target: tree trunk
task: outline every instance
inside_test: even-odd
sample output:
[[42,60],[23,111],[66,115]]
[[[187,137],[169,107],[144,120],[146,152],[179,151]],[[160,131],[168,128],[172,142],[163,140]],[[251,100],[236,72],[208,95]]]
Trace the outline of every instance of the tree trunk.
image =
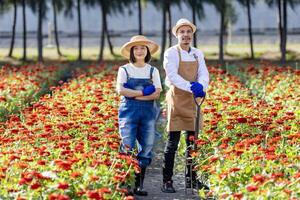
[[99,62],[102,62],[103,60],[103,54],[105,46],[105,36],[106,30],[105,32],[106,23],[105,25],[106,21],[106,12],[104,8],[102,7],[104,6],[101,6],[102,16],[102,30],[101,35],[100,46],[99,59],[98,57]]
[[171,11],[170,4],[168,4],[167,7],[168,23],[168,28],[169,42],[169,47],[173,46],[172,45],[172,20]]
[[251,59],[254,59],[254,52],[253,45],[252,30],[252,26],[251,13],[251,9],[250,0],[247,0],[247,8],[248,22],[248,26],[249,38],[250,42],[251,54]]
[[110,36],[107,26],[107,22],[106,21],[105,25],[106,23],[105,32],[109,46],[110,52],[113,56],[117,56],[116,55],[114,52],[113,47]]
[[138,15],[139,29],[139,35],[142,35],[143,34],[142,29],[142,13],[141,0],[138,0]]
[[25,0],[22,0],[22,7],[23,23],[23,56],[22,60],[25,61],[27,60],[27,38],[26,33],[27,35],[26,20],[26,4]]
[[219,63],[222,64],[224,63],[224,53],[223,40],[225,25],[225,12],[226,11],[222,10],[220,12],[221,17],[220,24],[220,28],[219,43]]
[[162,22],[162,36],[161,47],[161,51],[160,60],[163,61],[164,52],[166,43],[166,7],[165,3],[163,3],[162,16],[163,17]]
[[82,59],[82,30],[81,15],[81,0],[77,0],[77,5],[78,21],[78,29],[79,45],[78,60],[81,61]]
[[[196,27],[197,26],[196,23],[196,14],[195,9],[192,5],[192,17],[193,23]],[[196,47],[197,49],[197,32],[195,32],[193,41],[195,49]]]
[[8,56],[11,57],[12,57],[14,47],[15,39],[15,31],[16,27],[17,11],[17,4],[16,0],[13,1],[14,7],[14,14],[13,23],[12,30],[11,43],[9,52]]
[[43,4],[42,2],[44,1],[39,0],[38,3],[38,34],[37,38],[38,42],[38,60],[39,62],[43,62],[43,37],[42,28],[43,12]]
[[57,50],[58,55],[61,56],[62,56],[62,54],[60,50],[60,47],[58,35],[57,20],[57,13],[56,9],[55,0],[52,0],[53,13],[54,27],[55,39]]
[[282,28],[283,30],[282,25],[282,13],[281,0],[279,0],[277,1],[278,5],[277,3],[278,9],[278,14],[279,18],[278,27],[279,31],[280,43],[280,50],[282,53],[282,36],[283,32]]
[[287,0],[283,0],[283,30],[282,37],[283,35],[282,40],[282,49],[281,62],[284,63],[286,62],[286,51],[287,35]]

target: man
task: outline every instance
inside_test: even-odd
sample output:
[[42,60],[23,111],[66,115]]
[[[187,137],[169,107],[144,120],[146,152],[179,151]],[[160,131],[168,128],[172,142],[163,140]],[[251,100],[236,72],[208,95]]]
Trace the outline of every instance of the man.
[[[176,192],[173,186],[173,182],[172,180],[175,154],[177,150],[181,131],[186,131],[186,140],[187,146],[191,145],[189,138],[195,134],[195,126],[196,106],[194,101],[194,97],[204,97],[209,81],[209,74],[205,62],[203,53],[198,49],[191,46],[193,35],[196,30],[196,26],[186,19],[180,19],[172,29],[173,35],[178,39],[178,44],[166,50],[163,63],[166,74],[166,85],[170,88],[166,94],[168,122],[167,125],[168,139],[165,147],[164,154],[163,177],[163,182],[162,191],[168,193],[172,193]],[[192,174],[193,184],[187,187],[196,187],[196,173],[189,171],[190,167],[188,165],[187,176],[188,178]],[[201,127],[202,118],[199,123]]]

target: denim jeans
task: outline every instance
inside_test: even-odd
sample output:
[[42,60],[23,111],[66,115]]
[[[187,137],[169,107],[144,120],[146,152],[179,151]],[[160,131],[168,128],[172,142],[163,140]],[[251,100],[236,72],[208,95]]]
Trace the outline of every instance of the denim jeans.
[[139,167],[146,167],[151,164],[152,158],[152,151],[154,143],[155,135],[155,123],[156,111],[154,105],[154,101],[142,101],[131,99],[126,99],[124,98],[121,103],[119,109],[119,130],[122,140],[121,149],[120,147],[121,152],[130,153],[134,152],[135,145],[137,140],[138,144],[137,145],[138,149],[137,158],[139,162]]
[[[164,151],[164,155],[163,174],[163,182],[166,182],[172,180],[174,164],[175,156],[178,146],[180,139],[181,132],[179,131],[172,131],[168,133],[168,138]],[[185,139],[187,147],[189,147],[193,144],[192,143],[189,139],[189,136],[195,135],[193,134],[196,132],[192,131],[186,131],[185,135]],[[188,177],[190,172],[188,169]],[[187,156],[189,157],[190,155],[188,154]]]

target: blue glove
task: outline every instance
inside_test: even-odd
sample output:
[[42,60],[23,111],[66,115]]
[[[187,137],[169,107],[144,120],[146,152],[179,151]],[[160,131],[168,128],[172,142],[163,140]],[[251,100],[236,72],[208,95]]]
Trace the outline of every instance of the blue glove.
[[130,88],[128,83],[124,83],[123,86],[125,88],[130,89]]
[[147,96],[150,95],[155,92],[155,88],[153,84],[147,86],[146,85],[142,91],[143,95],[143,96]]
[[205,91],[204,93],[203,88],[202,84],[201,84],[198,82],[191,82],[191,86],[190,88],[192,91],[195,97],[204,97],[205,95]]
[[196,94],[195,97],[198,98],[196,97],[201,97],[201,98],[205,96],[206,94],[207,93],[202,90],[201,92]]

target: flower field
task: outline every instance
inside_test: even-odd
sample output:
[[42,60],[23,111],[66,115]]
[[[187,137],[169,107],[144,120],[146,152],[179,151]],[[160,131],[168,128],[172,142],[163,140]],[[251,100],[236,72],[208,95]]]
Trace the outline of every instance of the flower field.
[[[0,199],[61,199],[133,199],[132,195],[126,197],[126,186],[134,182],[134,171],[138,170],[137,162],[132,157],[118,153],[120,142],[117,119],[119,97],[115,92],[115,70],[105,70],[103,66],[90,66],[86,67],[89,73],[79,69],[74,72],[74,79],[51,88],[51,94],[37,95],[47,82],[47,88],[60,79],[56,75],[57,68],[52,66],[41,68],[33,66],[16,69],[5,67],[1,68],[0,92],[1,96],[0,103],[3,114],[9,113],[0,124]],[[238,75],[233,76],[216,67],[209,67],[211,81],[206,101],[203,106],[205,125],[197,140],[198,151],[194,152],[198,173],[207,179],[211,190],[207,193],[199,191],[200,197],[211,196],[220,199],[300,199],[300,191],[300,74],[299,70],[264,65],[257,67],[251,66],[241,69]],[[18,107],[18,112],[14,113],[14,107]]]
[[121,199],[127,190],[121,188],[122,184],[133,180],[132,175],[138,164],[129,156],[118,154],[119,142],[117,119],[117,105],[119,97],[115,95],[113,82],[115,74],[103,72],[91,77],[82,76],[52,90],[52,96],[48,95],[43,96],[40,101],[23,110],[21,117],[13,116],[7,121],[1,125],[0,134],[0,198],[25,199]]
[[[287,68],[278,68],[271,66],[261,66],[257,68],[249,65],[244,72],[247,80],[244,86],[238,78],[227,74],[223,71],[215,68],[210,68],[211,82],[206,102],[204,106],[205,120],[205,126],[198,142],[199,151],[195,153],[197,159],[199,172],[203,177],[208,176],[208,181],[212,187],[208,195],[223,199],[300,199],[300,193],[300,86],[300,72]],[[199,195],[205,196],[202,190]]]
[[0,70],[0,121],[6,121],[10,114],[16,114],[31,103],[38,100],[40,96],[44,94],[48,91],[50,87],[56,84],[62,78],[63,74],[66,69],[59,68],[58,66],[29,65],[26,65],[19,67],[10,66],[6,65],[8,66],[3,66]]

